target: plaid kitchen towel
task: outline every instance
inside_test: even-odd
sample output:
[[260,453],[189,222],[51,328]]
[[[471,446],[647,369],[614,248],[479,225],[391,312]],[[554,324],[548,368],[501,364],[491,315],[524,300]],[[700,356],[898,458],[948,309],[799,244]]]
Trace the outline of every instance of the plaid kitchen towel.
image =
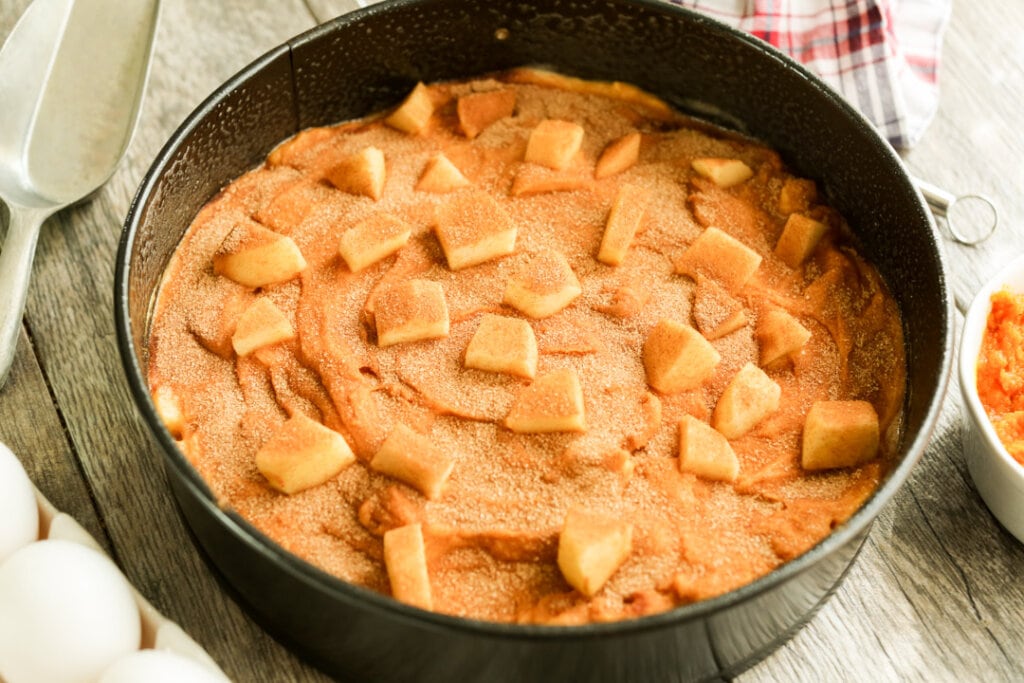
[[756,36],[785,52],[815,73],[861,111],[896,148],[908,148],[918,141],[933,117],[938,105],[937,73],[943,34],[951,12],[951,0],[667,0],[672,3],[695,10]]

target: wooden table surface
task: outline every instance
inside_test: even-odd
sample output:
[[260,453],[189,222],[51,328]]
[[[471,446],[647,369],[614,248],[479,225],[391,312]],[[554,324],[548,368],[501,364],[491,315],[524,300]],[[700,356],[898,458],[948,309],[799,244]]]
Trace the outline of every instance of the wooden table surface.
[[[129,396],[115,341],[112,298],[115,251],[129,202],[151,160],[179,123],[207,94],[251,60],[290,37],[358,4],[350,0],[287,0],[209,3],[198,0],[164,0],[152,73],[138,131],[123,164],[94,200],[60,212],[43,226],[14,366],[0,394],[0,438],[20,456],[34,482],[57,507],[71,514],[99,539],[146,598],[194,637],[235,681],[325,680],[263,633],[223,591],[193,546],[166,485],[162,467]],[[742,680],[1007,680],[1024,678],[1024,546],[999,526],[974,490],[961,454],[961,405],[955,377],[930,446],[910,479],[880,515],[857,562],[834,597],[789,643],[742,676]],[[981,247],[946,246],[950,277],[959,302],[968,301],[983,276],[1024,249],[1024,3],[995,0],[957,0],[945,38],[939,114],[921,142],[904,157],[912,172],[956,193],[985,192],[998,202],[1002,224],[995,237]],[[0,39],[6,37],[29,0],[0,0]]]

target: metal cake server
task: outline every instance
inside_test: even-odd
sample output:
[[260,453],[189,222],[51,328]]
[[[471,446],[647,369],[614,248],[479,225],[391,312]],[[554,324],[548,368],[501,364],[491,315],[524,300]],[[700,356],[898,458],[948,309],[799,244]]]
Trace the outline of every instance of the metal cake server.
[[127,147],[139,116],[142,95],[147,81],[159,9],[159,0],[35,0],[27,9],[0,50],[0,199],[8,206],[10,217],[6,237],[0,249],[0,383],[2,387],[13,359],[25,303],[33,256],[41,225],[53,213],[90,195],[110,177]]

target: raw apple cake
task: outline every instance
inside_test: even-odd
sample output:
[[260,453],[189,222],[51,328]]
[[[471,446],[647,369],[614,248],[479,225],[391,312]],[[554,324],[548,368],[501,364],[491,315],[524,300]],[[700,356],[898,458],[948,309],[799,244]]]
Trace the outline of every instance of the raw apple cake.
[[858,254],[841,215],[821,202],[814,181],[794,176],[767,147],[683,117],[652,96],[620,83],[587,82],[536,70],[517,70],[466,82],[418,85],[396,109],[363,120],[303,131],[274,149],[264,164],[232,182],[199,212],[165,272],[150,331],[149,379],[156,408],[185,455],[220,499],[285,549],[343,579],[424,609],[492,621],[571,624],[637,617],[720,594],[748,583],[812,547],[857,510],[886,473],[899,435],[906,372],[899,311],[877,271]]

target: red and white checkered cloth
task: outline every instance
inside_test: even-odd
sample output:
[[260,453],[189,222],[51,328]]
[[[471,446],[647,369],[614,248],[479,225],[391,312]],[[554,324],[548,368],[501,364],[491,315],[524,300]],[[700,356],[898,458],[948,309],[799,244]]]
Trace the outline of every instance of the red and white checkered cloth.
[[673,4],[693,9],[752,34],[785,52],[815,73],[861,111],[896,148],[908,148],[920,139],[934,115],[938,105],[938,68],[943,34],[951,12],[951,0],[667,0]]

